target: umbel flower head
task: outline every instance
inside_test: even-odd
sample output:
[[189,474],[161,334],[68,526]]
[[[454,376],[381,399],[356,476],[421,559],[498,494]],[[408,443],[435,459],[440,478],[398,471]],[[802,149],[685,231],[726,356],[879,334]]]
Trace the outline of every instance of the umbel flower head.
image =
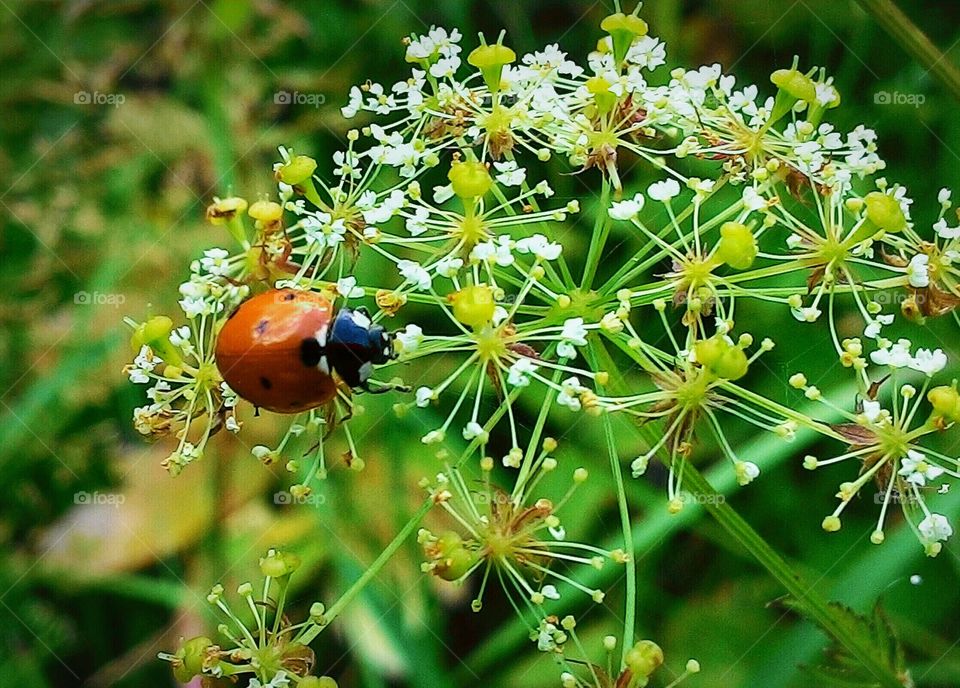
[[537,620],[545,617],[544,605],[561,597],[557,586],[567,585],[598,603],[604,600],[604,591],[586,586],[577,580],[577,570],[587,567],[601,569],[608,560],[623,564],[629,556],[620,550],[610,552],[589,544],[569,540],[558,514],[573,498],[579,485],[589,478],[584,468],[575,469],[566,492],[558,502],[535,496],[539,485],[546,476],[558,469],[559,463],[553,455],[558,443],[548,436],[539,446],[532,444],[518,458],[513,488],[508,491],[493,484],[492,476],[496,461],[486,455],[480,460],[481,478],[475,490],[461,469],[450,465],[432,481],[424,482],[433,502],[448,515],[451,527],[438,535],[421,528],[418,538],[426,558],[422,569],[445,580],[461,584],[474,577],[481,579],[472,604],[473,611],[480,611],[488,582],[492,579],[498,581],[522,618],[524,608]]
[[251,583],[241,583],[236,592],[244,609],[234,610],[226,600],[223,586],[218,584],[208,594],[207,599],[226,619],[218,628],[222,641],[217,643],[204,635],[185,640],[174,653],[160,653],[160,658],[169,662],[178,681],[185,683],[202,676],[205,685],[220,685],[217,680],[225,681],[224,685],[234,685],[239,680],[245,680],[248,688],[278,688],[295,685],[310,688],[336,688],[337,682],[331,677],[312,675],[316,656],[306,643],[306,635],[310,629],[326,625],[323,605],[317,602],[311,607],[309,620],[294,624],[285,615],[284,607],[290,578],[300,564],[299,556],[270,549],[260,561],[260,570],[264,577],[262,587],[255,589]]
[[[560,618],[550,616],[542,620],[538,629],[532,636],[541,652],[548,653],[553,657],[560,671],[560,685],[564,688],[646,688],[656,676],[664,673],[664,652],[658,644],[650,640],[641,640],[632,645],[622,656],[622,661],[614,660],[614,652],[619,644],[618,637],[611,635],[604,636],[602,642],[606,660],[599,664],[590,659],[591,655],[576,631],[577,621],[571,614]],[[657,684],[673,688],[690,676],[699,673],[701,667],[697,660],[689,659],[680,675]]]

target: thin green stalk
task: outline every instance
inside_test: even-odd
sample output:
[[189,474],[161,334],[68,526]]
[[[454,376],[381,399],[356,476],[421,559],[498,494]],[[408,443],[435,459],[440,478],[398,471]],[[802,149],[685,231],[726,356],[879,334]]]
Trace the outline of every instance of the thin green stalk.
[[[620,518],[625,551],[629,554],[625,566],[626,583],[623,638],[622,643],[622,664],[625,665],[627,652],[632,648],[635,625],[637,568],[634,554],[633,533],[624,482],[610,415],[604,412],[602,419],[605,441],[607,448],[611,471],[616,489],[618,510]],[[600,369],[600,358],[610,359],[602,344],[594,339],[590,344],[588,351],[591,365],[595,371]],[[604,394],[603,386],[597,384],[598,393]]]
[[349,603],[353,601],[366,586],[379,574],[381,570],[412,533],[418,528],[422,520],[433,505],[433,498],[425,499],[417,511],[375,560],[338,600],[324,614],[324,625],[315,625],[303,633],[299,640],[304,645],[308,644],[328,625],[338,616]]
[[601,193],[597,214],[595,220],[588,253],[581,282],[582,291],[588,291],[591,287],[599,265],[601,256],[611,227],[610,217],[607,211],[609,204],[610,190],[611,186],[608,180],[604,177],[602,182]]
[[903,684],[878,661],[876,650],[863,644],[855,629],[851,628],[845,618],[836,612],[822,596],[765,541],[719,494],[695,466],[688,464],[685,469],[685,485],[688,490],[706,497],[705,504],[707,510],[727,532],[752,554],[755,559],[795,598],[799,606],[807,616],[814,620],[831,636],[841,644],[877,679],[878,685],[890,688],[903,688]]
[[960,101],[960,70],[899,8],[892,0],[858,0],[859,3],[872,18],[903,48],[912,56],[950,92],[954,99]]

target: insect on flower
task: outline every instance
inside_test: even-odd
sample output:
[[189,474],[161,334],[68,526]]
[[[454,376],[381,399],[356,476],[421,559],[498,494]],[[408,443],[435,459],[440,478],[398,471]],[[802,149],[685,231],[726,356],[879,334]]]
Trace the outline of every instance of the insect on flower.
[[331,302],[323,295],[311,292],[283,289],[269,291],[245,301],[226,322],[219,334],[216,347],[216,364],[227,383],[242,397],[260,407],[280,413],[294,413],[323,405],[337,397],[340,382],[350,388],[359,388],[371,392],[392,389],[387,386],[374,389],[370,386],[373,365],[386,362],[393,357],[393,337],[380,326],[374,325],[365,310],[342,307],[335,313]]

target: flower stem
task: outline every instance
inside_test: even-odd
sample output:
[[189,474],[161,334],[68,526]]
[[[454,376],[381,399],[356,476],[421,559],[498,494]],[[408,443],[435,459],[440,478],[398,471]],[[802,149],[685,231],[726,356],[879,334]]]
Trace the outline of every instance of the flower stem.
[[864,644],[854,628],[796,571],[722,498],[696,467],[687,464],[684,477],[686,489],[706,497],[704,501],[706,508],[722,527],[752,554],[756,559],[795,599],[800,609],[826,632],[847,649],[877,680],[877,685],[892,688],[903,688],[903,683],[879,661],[877,650]]
[[609,204],[610,190],[611,186],[609,181],[604,177],[602,183],[600,199],[588,253],[581,282],[581,291],[588,291],[591,287],[596,274],[611,226],[610,218],[607,211]]
[[379,573],[389,560],[418,527],[423,518],[433,505],[433,498],[425,500],[415,513],[394,538],[370,565],[365,569],[363,573],[337,601],[324,614],[324,625],[314,625],[303,633],[298,641],[305,645],[310,643],[317,635],[339,615],[343,610]]
[[[625,552],[629,555],[625,563],[626,588],[625,593],[624,626],[622,642],[622,664],[625,665],[627,652],[632,648],[635,624],[637,571],[634,553],[633,536],[624,482],[611,419],[609,413],[603,413],[602,419],[605,441],[608,453],[611,472],[616,488],[618,510],[620,518]],[[603,364],[611,360],[601,342],[595,340],[590,342],[587,353],[594,371],[600,370]],[[604,393],[603,387],[598,384],[597,389],[600,394]]]
[[954,64],[900,9],[892,0],[857,0],[867,13],[903,48],[919,62],[931,74],[937,78],[956,100],[960,101],[960,70]]

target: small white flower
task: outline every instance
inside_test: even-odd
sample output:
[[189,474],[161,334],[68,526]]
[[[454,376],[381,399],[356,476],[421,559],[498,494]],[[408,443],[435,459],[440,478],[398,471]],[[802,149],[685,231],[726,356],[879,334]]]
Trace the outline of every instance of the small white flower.
[[755,463],[751,462],[738,461],[735,465],[735,471],[738,484],[744,486],[753,481],[760,473],[760,469]]
[[456,276],[456,275],[463,266],[464,260],[447,255],[438,260],[434,267],[436,273],[441,276],[450,279]]
[[875,423],[880,418],[882,411],[882,407],[880,402],[872,400],[864,400],[862,403],[862,413],[868,422]]
[[929,256],[925,254],[917,254],[911,259],[906,271],[909,284],[915,288],[924,288],[929,286]]
[[356,286],[356,278],[352,276],[348,276],[340,279],[337,281],[336,288],[337,292],[342,296],[346,298],[358,298],[364,295],[364,289]]
[[543,586],[540,592],[546,599],[556,600],[560,599],[560,595],[555,586],[550,584]]
[[586,341],[587,329],[584,327],[584,318],[570,318],[565,321],[560,336],[560,341],[557,346],[557,354],[562,357],[572,359],[576,357],[576,346],[586,346]]
[[947,540],[953,533],[952,528],[946,517],[940,514],[931,513],[918,524],[918,530],[925,539],[932,542]]
[[680,184],[674,179],[668,179],[652,183],[648,188],[647,193],[652,200],[666,202],[680,194]]
[[465,440],[470,441],[474,439],[479,439],[484,444],[488,439],[489,435],[480,424],[475,421],[471,421],[463,428],[462,435]]
[[518,253],[525,254],[532,254],[544,260],[554,260],[558,258],[562,251],[562,247],[559,243],[551,242],[543,234],[536,234],[530,237],[521,239],[516,242],[515,247]]
[[752,186],[749,186],[744,189],[742,196],[742,200],[745,208],[751,211],[756,211],[765,209],[768,204],[766,199],[758,193]]
[[582,406],[580,399],[580,394],[587,389],[581,385],[577,377],[570,377],[562,383],[560,392],[557,396],[557,402],[573,411],[579,411]]
[[909,366],[912,369],[923,373],[930,377],[943,370],[947,364],[947,358],[945,354],[940,348],[932,351],[928,349],[918,349]]
[[645,202],[645,197],[639,193],[632,198],[621,201],[612,203],[608,211],[609,216],[614,219],[628,221],[636,218],[643,207]]
[[865,337],[875,339],[880,336],[882,327],[891,324],[894,320],[894,315],[890,314],[879,315],[872,321],[867,323],[864,332]]
[[525,357],[520,357],[509,367],[507,380],[508,384],[515,387],[527,387],[530,383],[530,377],[538,368],[531,358]]
[[434,392],[430,387],[421,386],[415,391],[416,405],[419,407],[423,408],[427,407],[434,398]]
[[907,456],[902,458],[901,463],[901,467],[897,474],[905,477],[908,482],[921,487],[925,485],[927,480],[934,480],[944,473],[944,469],[939,466],[927,462],[924,454],[918,451],[912,449],[907,451]]
[[870,357],[873,362],[878,365],[884,365],[896,368],[903,368],[911,365],[913,358],[910,353],[911,342],[905,339],[901,339],[895,344],[888,342],[884,343],[888,345],[870,353]]
[[505,186],[520,186],[526,180],[526,172],[523,168],[519,167],[516,161],[509,160],[502,162],[494,162],[495,169],[500,173],[496,175],[496,180]]
[[425,291],[431,289],[432,280],[428,271],[423,268],[420,264],[410,260],[401,260],[396,264],[401,275],[409,282],[416,286],[418,290]]
[[423,340],[423,333],[421,328],[414,324],[408,324],[404,330],[396,333],[396,340],[400,343],[403,353],[407,354],[413,352],[419,347]]
[[819,308],[812,306],[808,307],[798,308],[791,309],[793,315],[798,321],[811,323],[817,321],[822,314],[822,312]]

